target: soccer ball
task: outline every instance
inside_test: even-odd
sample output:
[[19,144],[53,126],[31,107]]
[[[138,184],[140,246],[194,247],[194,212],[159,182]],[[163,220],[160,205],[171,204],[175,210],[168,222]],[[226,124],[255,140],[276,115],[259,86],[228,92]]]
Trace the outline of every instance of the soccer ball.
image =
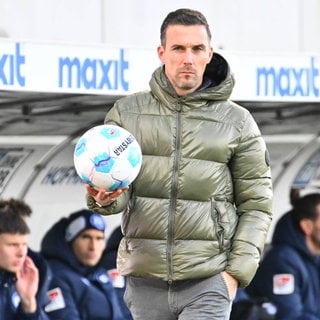
[[142,160],[142,155],[140,145],[132,134],[119,126],[106,124],[93,127],[84,133],[79,139],[76,144],[74,152],[74,165],[77,173],[83,182],[97,189],[102,188],[108,191],[113,191],[119,188],[121,189],[132,183],[137,176],[141,168]]

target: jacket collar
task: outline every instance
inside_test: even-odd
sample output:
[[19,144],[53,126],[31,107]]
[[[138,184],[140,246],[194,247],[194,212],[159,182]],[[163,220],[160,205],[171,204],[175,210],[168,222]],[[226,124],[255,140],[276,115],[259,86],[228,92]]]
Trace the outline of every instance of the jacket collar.
[[7,283],[11,284],[16,282],[16,278],[15,274],[4,270],[0,269],[0,285]]
[[227,61],[219,54],[215,53],[206,68],[203,82],[199,89],[194,92],[182,97],[179,97],[174,90],[164,72],[165,66],[161,66],[155,70],[149,83],[152,92],[158,99],[161,103],[171,109],[176,110],[180,108],[180,104],[183,103],[184,107],[196,108],[205,105],[210,101],[228,100],[231,95],[235,82]]

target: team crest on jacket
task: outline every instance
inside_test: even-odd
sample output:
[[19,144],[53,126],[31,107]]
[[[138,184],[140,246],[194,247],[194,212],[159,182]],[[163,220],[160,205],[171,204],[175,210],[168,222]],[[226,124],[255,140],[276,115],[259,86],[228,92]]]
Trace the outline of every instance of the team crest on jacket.
[[125,284],[125,280],[123,276],[122,277],[117,269],[112,269],[108,271],[109,276],[111,279],[113,287],[118,288],[124,288]]
[[65,302],[61,289],[58,287],[48,291],[47,294],[49,298],[50,302],[49,303],[45,308],[45,312],[49,312],[62,309],[66,306]]

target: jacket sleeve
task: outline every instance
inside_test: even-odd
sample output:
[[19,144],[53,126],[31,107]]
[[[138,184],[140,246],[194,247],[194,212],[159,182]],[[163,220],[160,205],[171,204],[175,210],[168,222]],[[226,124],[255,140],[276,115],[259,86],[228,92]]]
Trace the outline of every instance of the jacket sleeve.
[[240,287],[244,287],[248,285],[252,279],[257,269],[264,246],[268,230],[270,226],[272,218],[272,191],[271,174],[269,165],[268,152],[264,141],[261,136],[260,132],[252,116],[248,113],[247,117],[243,124],[240,141],[234,151],[232,159],[229,165],[233,181],[236,208],[239,219],[237,230],[233,239],[232,246],[226,271],[236,278],[239,282]]
[[119,213],[125,210],[127,207],[129,201],[130,195],[130,191],[128,190],[120,195],[114,202],[107,206],[103,207],[97,204],[93,197],[89,195],[87,195],[87,207],[91,210],[96,212],[102,215],[110,215]]
[[26,313],[22,310],[21,305],[20,305],[15,316],[15,319],[18,320],[51,320],[42,308],[38,306],[36,312],[32,313]]

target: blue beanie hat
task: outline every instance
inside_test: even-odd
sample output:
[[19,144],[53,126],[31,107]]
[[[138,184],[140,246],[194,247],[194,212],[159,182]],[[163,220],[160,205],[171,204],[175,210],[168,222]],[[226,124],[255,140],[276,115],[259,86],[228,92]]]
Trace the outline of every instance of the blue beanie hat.
[[100,231],[105,232],[106,226],[104,219],[102,218],[100,214],[84,209],[71,214],[67,220],[67,225],[65,233],[65,241],[69,242],[73,241],[79,234],[85,230],[90,229],[95,229]]

